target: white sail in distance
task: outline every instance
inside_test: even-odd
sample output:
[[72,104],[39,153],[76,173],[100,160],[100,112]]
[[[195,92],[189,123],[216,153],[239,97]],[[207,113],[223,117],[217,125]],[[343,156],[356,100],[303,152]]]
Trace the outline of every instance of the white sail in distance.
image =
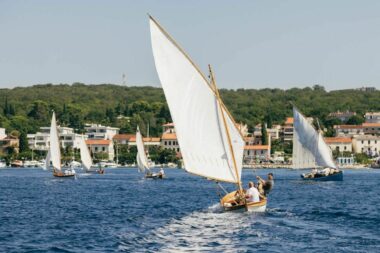
[[[150,27],[153,53],[157,72],[162,85],[175,127],[177,137],[186,170],[191,173],[215,180],[236,183],[240,182],[244,147],[244,141],[235,125],[234,121],[216,96],[208,81],[191,60],[184,52],[153,18],[150,18]],[[227,135],[226,128],[228,128],[230,134],[231,144],[234,155],[232,154]],[[221,116],[221,110],[226,118],[226,125],[225,127]],[[237,160],[235,169],[233,159]]]
[[150,171],[148,164],[148,160],[145,151],[144,146],[143,139],[138,126],[137,125],[136,138],[137,154],[136,159],[138,168],[140,172],[144,172],[146,170]]
[[300,112],[294,107],[293,109],[294,123],[293,146],[293,168],[297,169],[306,168],[312,168],[317,166],[333,168],[337,168],[332,158],[331,154],[331,150],[325,142],[322,135],[314,129],[314,128]]
[[59,170],[61,170],[61,161],[60,144],[59,140],[57,127],[56,122],[55,112],[53,112],[51,123],[50,132],[50,145],[49,149],[50,155],[50,159],[52,163],[54,169]]
[[83,138],[81,138],[79,142],[80,146],[80,152],[83,169],[86,171],[90,170],[90,169],[92,165],[92,159],[88,148],[85,142],[85,139]]

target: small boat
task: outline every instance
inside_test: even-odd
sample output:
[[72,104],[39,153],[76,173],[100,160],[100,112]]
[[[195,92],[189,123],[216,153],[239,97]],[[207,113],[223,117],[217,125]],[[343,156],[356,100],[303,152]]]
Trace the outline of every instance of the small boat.
[[156,20],[150,17],[150,27],[152,46],[156,69],[166,98],[175,127],[179,146],[183,160],[185,170],[190,173],[219,182],[226,182],[235,184],[237,189],[221,198],[220,203],[225,211],[251,211],[263,212],[266,208],[267,199],[263,199],[259,202],[248,203],[246,199],[241,180],[243,156],[245,142],[232,116],[221,99],[211,67],[209,65],[210,79],[208,79],[184,51]]
[[157,173],[152,172],[150,167],[149,165],[149,161],[146,154],[144,147],[143,139],[139,129],[139,126],[137,126],[136,137],[137,153],[136,157],[137,165],[139,172],[145,173],[145,178],[160,179],[164,179],[165,175],[163,168]]
[[85,172],[86,173],[91,173],[104,174],[105,172],[100,163],[98,165],[100,166],[96,169],[92,168],[93,166],[93,162],[91,157],[90,152],[85,142],[84,138],[83,137],[80,141],[79,146],[80,144],[80,153],[82,164],[81,164],[83,169]]
[[[294,106],[293,108],[294,122],[293,147],[293,169],[302,169],[309,168],[313,170],[310,173],[302,174],[301,178],[305,180],[324,181],[343,181],[343,173],[334,162],[331,150],[326,143],[320,131],[317,131],[308,121],[305,116],[300,113],[298,109]],[[317,168],[325,168],[319,171]]]
[[11,167],[23,167],[23,162],[20,160],[15,160],[10,163]]
[[60,145],[58,134],[56,122],[55,112],[53,111],[50,130],[50,144],[46,159],[46,167],[47,169],[50,165],[50,161],[52,163],[53,171],[53,176],[58,177],[74,177],[76,174],[74,169],[73,168],[69,168],[63,169],[61,164],[61,160]]
[[320,181],[343,181],[343,172],[341,171],[338,172],[327,176],[317,176],[319,175],[312,177],[314,178],[308,178],[301,175],[301,177],[303,180]]

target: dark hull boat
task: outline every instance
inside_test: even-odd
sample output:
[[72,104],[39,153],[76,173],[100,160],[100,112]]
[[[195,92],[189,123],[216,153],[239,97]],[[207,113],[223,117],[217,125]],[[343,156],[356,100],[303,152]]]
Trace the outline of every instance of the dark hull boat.
[[325,176],[318,176],[311,178],[307,178],[303,176],[305,175],[301,175],[301,177],[303,180],[314,181],[343,181],[343,171],[340,171],[336,173],[331,175]]
[[148,172],[145,176],[145,178],[160,179],[164,179],[165,175],[164,177],[164,174],[160,173],[152,173],[148,174]]

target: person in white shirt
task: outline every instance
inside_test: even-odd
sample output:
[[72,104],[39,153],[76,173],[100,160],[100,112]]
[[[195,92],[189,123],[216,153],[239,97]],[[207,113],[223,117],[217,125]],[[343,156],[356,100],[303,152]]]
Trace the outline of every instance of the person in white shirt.
[[249,182],[248,186],[250,187],[246,190],[246,194],[247,202],[259,202],[260,200],[260,196],[259,192],[255,186],[253,182]]

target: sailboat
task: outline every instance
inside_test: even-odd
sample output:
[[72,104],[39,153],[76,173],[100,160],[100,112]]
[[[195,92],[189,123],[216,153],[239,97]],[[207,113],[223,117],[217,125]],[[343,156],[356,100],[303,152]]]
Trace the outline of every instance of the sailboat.
[[[294,124],[293,145],[293,169],[304,169],[306,168],[313,169],[311,173],[303,174],[300,177],[306,180],[329,181],[343,181],[343,173],[336,165],[333,160],[331,150],[325,142],[321,132],[316,130],[299,111],[296,107],[293,107]],[[318,168],[324,167],[323,171],[316,168]]]
[[60,145],[57,128],[56,121],[55,112],[53,111],[50,130],[50,144],[48,152],[46,159],[46,165],[50,166],[50,161],[52,162],[53,170],[53,175],[56,177],[71,177],[75,176],[75,170],[71,168],[68,168],[63,170],[61,164],[61,160]]
[[257,202],[247,202],[241,183],[242,161],[245,142],[232,117],[220,97],[211,67],[209,69],[211,77],[209,81],[185,52],[154,18],[150,17],[150,27],[152,46],[156,69],[168,104],[175,127],[179,145],[183,159],[185,170],[190,173],[218,182],[228,182],[236,185],[236,190],[225,195],[220,201],[222,208],[227,211],[240,210],[261,212],[265,211],[267,202],[265,198]]
[[145,177],[147,178],[151,178],[155,179],[159,178],[162,179],[165,177],[164,170],[161,168],[160,172],[156,173],[153,173],[150,168],[148,160],[144,147],[143,139],[139,129],[139,126],[137,126],[136,136],[137,156],[136,155],[137,166],[140,172],[144,173],[145,171]]
[[93,173],[104,174],[105,171],[104,171],[99,162],[99,168],[95,170],[90,168],[93,166],[93,162],[88,148],[85,142],[85,140],[86,139],[82,138],[79,140],[80,152],[81,159],[82,165],[82,167],[86,174],[87,173]]

